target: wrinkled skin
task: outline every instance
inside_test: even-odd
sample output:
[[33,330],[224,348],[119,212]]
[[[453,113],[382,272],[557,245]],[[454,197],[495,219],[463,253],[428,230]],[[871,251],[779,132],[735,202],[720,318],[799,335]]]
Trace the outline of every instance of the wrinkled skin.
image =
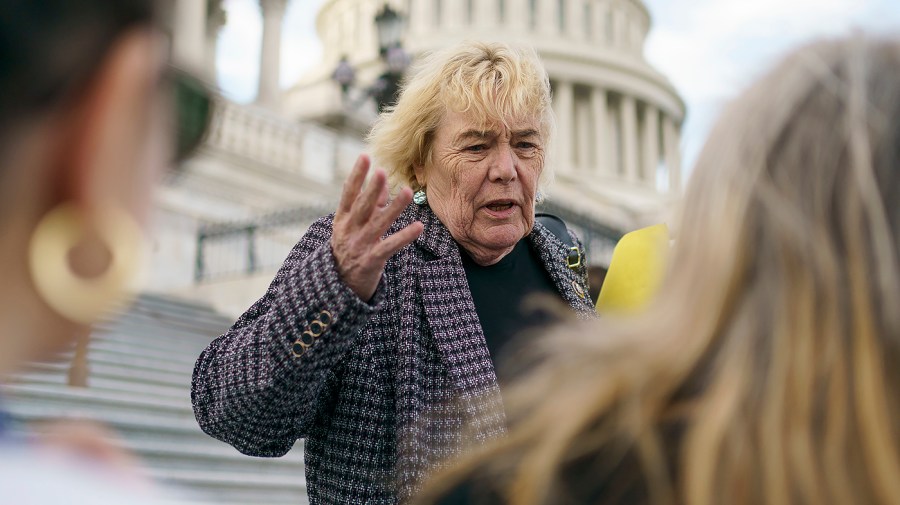
[[421,222],[415,222],[385,238],[381,238],[412,200],[412,190],[403,187],[393,201],[388,201],[387,177],[382,169],[376,169],[367,185],[365,180],[370,168],[370,158],[361,154],[344,186],[341,200],[334,218],[331,245],[337,268],[344,282],[363,300],[368,301],[373,297],[388,259],[419,236],[424,228]]
[[460,112],[447,112],[436,132],[430,166],[415,166],[418,183],[426,188],[429,205],[460,246],[480,265],[495,264],[513,249],[516,243],[531,232],[534,221],[534,206],[538,180],[543,169],[545,156],[545,139],[541,130],[539,116],[507,119],[508,129],[499,121],[482,130],[475,121]]

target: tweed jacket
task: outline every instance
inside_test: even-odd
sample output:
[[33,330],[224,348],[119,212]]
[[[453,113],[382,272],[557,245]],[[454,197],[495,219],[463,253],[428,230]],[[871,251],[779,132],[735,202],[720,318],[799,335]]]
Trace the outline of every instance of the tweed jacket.
[[[424,233],[390,259],[372,301],[362,301],[341,281],[329,243],[333,215],[317,220],[292,250],[264,296],[249,308],[228,332],[214,340],[201,354],[193,372],[192,401],[196,418],[204,431],[248,455],[273,457],[285,454],[298,439],[305,438],[306,487],[311,504],[397,504],[408,500],[427,473],[473,443],[481,443],[505,432],[505,420],[497,379],[466,279],[459,247],[428,206],[410,205],[392,226],[389,235],[417,220],[424,223]],[[587,292],[585,267],[574,270],[565,267],[566,246],[538,223],[529,237],[563,298],[584,318],[595,314]],[[313,342],[299,358],[295,356],[297,338]]]

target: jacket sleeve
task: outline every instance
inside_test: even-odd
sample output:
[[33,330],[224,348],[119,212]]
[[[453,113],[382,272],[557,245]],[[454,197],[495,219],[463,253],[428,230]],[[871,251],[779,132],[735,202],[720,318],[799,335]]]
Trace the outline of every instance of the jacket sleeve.
[[329,242],[332,230],[332,216],[315,222],[291,252],[263,297],[247,310],[229,331],[217,338],[201,354],[194,367],[191,395],[195,417],[204,432],[233,446],[242,453],[258,456],[280,456],[289,451],[297,439],[305,436],[311,423],[331,396],[328,390],[336,385],[336,370],[357,335],[380,304],[384,291],[380,285],[371,303],[364,302],[340,279]]

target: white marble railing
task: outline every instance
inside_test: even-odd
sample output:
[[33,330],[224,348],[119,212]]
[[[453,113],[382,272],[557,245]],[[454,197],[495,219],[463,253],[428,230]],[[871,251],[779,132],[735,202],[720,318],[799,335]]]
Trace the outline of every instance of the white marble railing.
[[298,174],[321,183],[328,184],[343,176],[352,165],[354,157],[365,149],[364,143],[360,140],[314,124],[290,120],[257,106],[238,104],[219,97],[216,105],[217,109],[207,143],[208,148],[243,159],[250,163],[261,164],[289,173]]

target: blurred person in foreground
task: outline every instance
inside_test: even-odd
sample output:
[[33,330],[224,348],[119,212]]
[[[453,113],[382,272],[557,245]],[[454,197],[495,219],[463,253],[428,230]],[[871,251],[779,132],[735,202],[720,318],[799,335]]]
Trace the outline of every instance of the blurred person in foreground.
[[900,504],[900,309],[900,41],[856,37],[818,42],[798,50],[726,108],[702,152],[687,191],[670,270],[656,301],[643,316],[573,325],[553,331],[535,349],[537,369],[514,388],[509,437],[436,478],[419,503],[546,505],[552,504],[827,505]]
[[[170,110],[175,103],[167,63],[168,44],[159,24],[161,6],[155,0],[4,0],[0,13],[0,279],[0,378],[6,379],[32,360],[50,359],[89,334],[92,323],[111,314],[128,294],[130,277],[137,271],[139,247],[151,205],[154,185],[172,161],[171,122],[177,118]],[[98,426],[60,422],[54,433],[43,438],[23,435],[3,412],[0,397],[0,500],[4,503],[142,503],[142,490],[131,457],[106,441],[108,431]]]
[[369,158],[361,156],[346,182],[337,213],[317,220],[293,249],[265,295],[201,354],[195,367],[192,394],[195,414],[202,430],[249,455],[279,456],[289,451],[298,439],[305,438],[306,482],[311,503],[394,503],[406,501],[432,467],[458,454],[464,446],[503,434],[505,423],[495,364],[513,334],[543,324],[541,315],[522,312],[522,301],[539,292],[589,318],[593,313],[584,265],[566,266],[568,247],[549,229],[535,221],[534,209],[539,183],[550,175],[544,161],[553,128],[548,77],[534,52],[501,44],[467,43],[430,55],[404,87],[395,109],[381,116],[370,136],[374,153],[396,182],[417,189],[402,188],[390,202],[386,171],[369,171]]

